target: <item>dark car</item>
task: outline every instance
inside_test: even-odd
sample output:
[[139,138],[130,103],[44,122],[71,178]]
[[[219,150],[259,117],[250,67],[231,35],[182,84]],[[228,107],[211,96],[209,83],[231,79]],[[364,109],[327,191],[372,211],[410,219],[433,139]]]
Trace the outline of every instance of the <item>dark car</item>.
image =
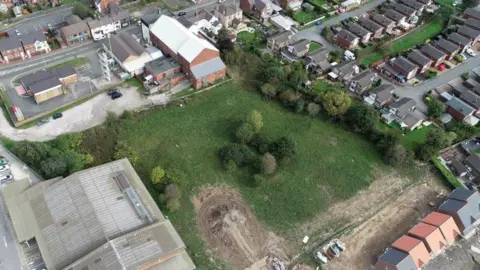
[[181,16],[187,15],[186,14],[186,12],[180,12],[176,15]]
[[111,88],[113,89],[109,89],[107,92],[108,95],[111,96],[115,93],[119,91],[118,90],[117,88]]
[[112,100],[118,99],[119,98],[123,96],[120,92],[116,92],[111,95]]
[[55,120],[56,119],[63,117],[63,114],[59,112],[60,113],[57,113],[53,114],[52,118]]
[[38,121],[37,120],[36,125],[39,126],[43,125],[49,122],[51,120],[47,119],[43,119]]

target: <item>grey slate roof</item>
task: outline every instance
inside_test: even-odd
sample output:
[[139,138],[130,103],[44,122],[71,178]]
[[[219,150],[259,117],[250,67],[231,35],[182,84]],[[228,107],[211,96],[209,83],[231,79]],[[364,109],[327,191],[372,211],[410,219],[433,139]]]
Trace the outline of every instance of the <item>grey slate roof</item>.
[[473,17],[480,18],[480,10],[477,8],[467,8],[464,12],[465,15],[469,15]]
[[420,66],[420,67],[424,67],[424,66],[429,64],[433,61],[427,57],[418,50],[416,49],[414,50],[408,54],[407,58],[412,62]]
[[480,21],[476,19],[472,18],[469,18],[465,20],[465,25],[466,25],[472,28],[479,29],[480,29]]
[[74,68],[67,65],[54,70],[50,72],[44,71],[42,70],[35,73],[24,76],[20,80],[23,86],[28,90],[34,93],[38,93],[54,87],[61,85],[60,78],[65,78],[72,75],[77,74]]
[[380,103],[383,103],[390,100],[393,96],[392,92],[393,92],[395,88],[393,85],[387,84],[383,84],[379,86],[370,91],[371,94],[375,94],[376,96],[376,101]]
[[417,69],[417,65],[416,65],[406,58],[402,56],[398,56],[394,61],[394,64],[400,66],[400,67],[408,72],[414,71],[416,67]]
[[365,17],[363,17],[359,19],[360,26],[361,25],[366,29],[370,31],[375,32],[381,29],[383,29],[383,26]]
[[423,3],[415,1],[416,0],[401,0],[402,3],[412,8],[413,8],[418,11],[419,10],[425,6]]
[[291,31],[285,31],[278,33],[267,38],[269,40],[275,40],[275,42],[282,43],[288,41],[293,34]]
[[471,41],[467,38],[455,32],[454,32],[450,34],[449,34],[447,38],[452,42],[463,47],[469,45]]
[[458,98],[454,97],[453,98],[446,102],[446,105],[459,112],[465,116],[471,115],[475,110],[469,105]]
[[36,83],[37,82],[50,78],[50,77],[54,77],[54,75],[53,73],[42,70],[41,70],[31,74],[27,75],[20,78],[20,81],[23,86],[27,88],[31,87],[29,86]]
[[394,21],[381,14],[375,14],[372,18],[374,21],[385,27],[387,27],[395,23]]
[[353,22],[349,22],[347,26],[349,31],[357,36],[362,38],[368,34],[370,33],[370,32],[361,26],[357,23]]
[[173,58],[162,58],[164,57],[157,59],[149,62],[145,64],[145,69],[149,70],[155,75],[160,74],[165,72],[176,68],[180,66],[179,65]]
[[20,39],[16,36],[11,36],[6,38],[0,39],[0,51],[12,50],[13,49],[22,48],[22,45]]
[[335,66],[334,65],[334,70],[338,70],[339,73],[344,74],[349,74],[354,72],[354,68],[357,64],[356,61],[352,60],[348,60],[350,61],[345,61]]
[[157,13],[151,13],[153,14],[149,14],[142,16],[141,21],[148,27],[154,23],[160,18],[161,14]]
[[127,32],[122,32],[116,35],[112,35],[109,43],[108,39],[105,39],[101,42],[109,49],[111,44],[112,53],[122,62],[123,62],[131,56],[135,56],[138,57],[142,55],[142,54],[146,52],[145,48],[140,44]]
[[417,268],[413,260],[410,255],[402,251],[398,250],[394,248],[391,248],[385,252],[379,259],[380,260],[387,262],[392,265],[395,265],[397,270],[406,270],[417,269]]
[[479,96],[470,90],[464,92],[460,95],[460,99],[461,99],[464,101],[470,103],[468,104],[472,104],[478,108],[480,107],[480,96]]
[[356,39],[358,39],[358,37],[350,32],[344,29],[343,29],[336,35],[338,36],[348,41],[348,42],[352,42]]
[[328,58],[329,51],[325,48],[322,48],[315,51],[308,53],[307,58],[311,58],[314,62],[319,63],[319,62],[327,60]]
[[66,65],[52,71],[52,73],[54,73],[60,78],[66,78],[73,75],[77,74],[76,70],[71,66],[70,65]]
[[311,42],[310,40],[306,39],[301,39],[289,45],[290,46],[294,47],[297,52],[301,52],[309,49],[309,47],[308,47]]
[[63,27],[59,30],[64,34],[64,36],[68,37],[79,33],[87,32],[89,33],[90,31],[88,26],[86,22],[84,21],[83,21]]
[[218,7],[218,12],[219,12],[225,16],[230,16],[236,14],[241,11],[240,7],[234,4],[220,4]]
[[221,57],[217,57],[212,59],[201,64],[195,66],[191,68],[191,70],[195,78],[198,79],[205,77],[205,76],[213,73],[223,69],[225,68],[225,64],[223,62],[220,58]]
[[448,52],[448,53],[452,53],[458,50],[458,45],[456,45],[453,43],[443,38],[441,38],[441,39],[436,42],[435,41],[435,46],[438,48]]
[[472,167],[479,172],[480,172],[480,157],[474,153],[466,158],[467,163]]
[[29,33],[26,35],[21,37],[21,40],[24,46],[29,45],[35,44],[35,42],[43,42],[47,40],[43,31],[36,31],[34,32]]
[[416,103],[413,99],[409,98],[403,97],[390,105],[390,108],[396,109],[398,111],[403,115],[406,116],[409,112],[416,104]]
[[[456,159],[454,159],[450,164],[450,165],[455,171],[458,175],[460,175],[464,173],[468,172],[467,168],[459,161]],[[448,113],[447,115],[449,115]]]
[[467,203],[465,202],[453,199],[449,199],[443,203],[439,208],[439,210],[442,210],[447,212],[448,213],[455,213],[459,212],[462,208],[466,207]]
[[[463,201],[467,202],[473,195],[478,195],[476,191],[468,189],[461,187],[459,187],[452,191],[448,196],[448,198],[457,199],[455,200]],[[472,155],[477,158],[477,161],[476,162],[479,166],[480,169],[480,158],[476,155]]]
[[82,21],[82,19],[77,15],[71,15],[67,20],[67,22],[70,26],[70,24],[74,24]]
[[408,16],[412,16],[416,14],[416,10],[406,5],[398,3],[394,4],[393,5],[394,10],[400,12],[398,13],[406,14]]
[[408,113],[402,120],[402,121],[407,127],[412,128],[416,125],[422,120],[423,120],[421,117],[414,113]]
[[457,31],[457,33],[458,33],[469,38],[474,39],[478,38],[480,35],[480,31],[464,25],[465,26],[461,26]]
[[193,24],[200,21],[205,19],[205,20],[209,21],[215,16],[208,11],[204,9],[199,10],[201,11],[196,12],[193,16],[187,17],[186,18],[189,22]]
[[54,77],[50,77],[44,80],[39,81],[31,85],[30,85],[28,90],[34,93],[39,93],[52,88],[59,87],[62,85],[58,78],[55,75]]
[[353,81],[357,81],[358,84],[363,88],[367,87],[367,88],[372,86],[373,82],[373,79],[377,77],[377,74],[373,71],[369,69],[370,70],[366,70],[356,75],[356,76],[351,79]]
[[387,9],[384,15],[389,18],[398,23],[400,21],[406,17],[402,14],[396,11],[391,9]]
[[437,60],[445,56],[445,53],[434,47],[429,44],[427,44],[421,48],[422,53],[423,53]]

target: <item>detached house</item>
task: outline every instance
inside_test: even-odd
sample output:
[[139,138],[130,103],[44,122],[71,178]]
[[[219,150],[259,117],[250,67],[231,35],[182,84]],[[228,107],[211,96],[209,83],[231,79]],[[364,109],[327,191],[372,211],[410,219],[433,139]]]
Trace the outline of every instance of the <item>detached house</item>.
[[415,112],[416,103],[413,99],[404,97],[391,104],[389,107],[390,114],[383,114],[382,118],[386,119],[390,122],[394,120],[403,128],[410,130],[414,130],[422,123],[424,119],[419,115]]
[[463,17],[467,19],[472,18],[480,21],[480,10],[479,10],[476,8],[467,8],[464,12],[464,13]]
[[365,70],[352,78],[350,81],[349,90],[357,94],[361,94],[372,87],[373,84],[377,78],[377,73],[371,70]]
[[374,39],[382,37],[384,32],[385,28],[379,24],[367,18],[363,17],[358,21],[361,26],[372,33],[371,38],[375,38]]
[[397,25],[404,24],[405,24],[406,20],[406,16],[392,9],[387,9],[384,15],[394,21]]
[[372,18],[372,20],[381,25],[384,27],[384,33],[391,34],[393,30],[396,25],[394,21],[381,14],[375,14]]
[[402,56],[399,56],[393,61],[392,65],[393,69],[399,72],[408,80],[414,77],[417,73],[419,69],[419,67],[415,64],[410,61],[406,58]]
[[460,49],[459,46],[458,46],[451,42],[443,38],[439,40],[434,44],[436,48],[440,49],[442,51],[446,54],[446,59],[449,60],[453,59],[454,56],[458,53]]
[[433,62],[433,67],[437,67],[439,65],[445,60],[446,56],[446,54],[438,49],[429,44],[427,44],[421,48],[421,52],[426,56],[430,58]]
[[305,60],[305,64],[306,68],[311,70],[315,73],[320,74],[324,73],[330,70],[331,66],[331,65],[328,60],[329,53],[330,53],[327,49],[323,48],[312,52],[308,53]]
[[22,60],[26,58],[26,56],[21,42],[18,36],[12,36],[6,38],[0,39],[0,53],[3,59],[6,63],[17,60]]
[[187,78],[191,81],[194,88],[197,89],[213,83],[217,80],[226,77],[226,66],[220,58],[219,51],[212,44],[205,40],[198,37],[187,29],[176,20],[163,14],[154,24],[150,30],[152,44],[161,50],[164,54],[176,60],[180,65]]
[[240,7],[243,11],[244,12],[255,15],[255,16],[259,17],[262,21],[266,21],[271,16],[274,11],[280,10],[282,9],[278,6],[274,4],[269,0],[240,0]]
[[291,43],[291,38],[294,34],[290,31],[283,31],[267,38],[267,48],[273,51],[278,51],[283,48],[287,46]]
[[351,22],[349,23],[348,23],[347,27],[349,31],[360,38],[360,42],[364,44],[368,43],[371,37],[371,32],[367,30],[358,24],[358,23]]
[[232,23],[235,19],[239,21],[240,22],[242,21],[243,13],[241,9],[237,6],[233,4],[221,4],[217,6],[217,7],[214,11],[214,15],[219,19],[222,25],[228,28],[232,28]]
[[433,63],[433,61],[429,58],[423,54],[418,50],[414,49],[416,50],[414,50],[408,54],[407,58],[412,62],[416,64],[419,68],[419,73],[423,73],[428,70]]
[[352,77],[359,73],[360,69],[355,61],[351,60],[350,61],[346,61],[339,64],[333,67],[332,72],[329,73],[329,78],[345,83],[343,84],[348,84]]
[[27,56],[27,57],[31,57],[39,54],[46,53],[50,52],[50,48],[48,44],[47,40],[43,31],[38,31],[34,32],[28,33],[28,35],[22,36],[21,41]]
[[297,41],[296,41],[285,47],[281,50],[282,57],[288,61],[291,62],[295,61],[299,58],[304,57],[308,52],[311,41],[306,39],[302,39]]
[[377,108],[382,108],[390,102],[392,101],[393,97],[393,93],[395,89],[395,87],[389,84],[383,84],[379,86],[368,92],[368,96],[365,97],[364,102],[365,103],[371,106],[373,106]]
[[341,31],[336,34],[333,38],[333,42],[338,45],[345,48],[350,49],[354,48],[359,45],[358,44],[360,39],[357,36],[346,30],[342,29]]
[[459,34],[471,40],[473,45],[474,44],[480,39],[480,30],[477,30],[473,28],[471,28],[467,26],[461,26],[457,31]]
[[468,48],[472,45],[472,42],[467,38],[455,32],[449,34],[448,37],[447,37],[449,41],[455,44],[460,47],[460,52],[462,53]]

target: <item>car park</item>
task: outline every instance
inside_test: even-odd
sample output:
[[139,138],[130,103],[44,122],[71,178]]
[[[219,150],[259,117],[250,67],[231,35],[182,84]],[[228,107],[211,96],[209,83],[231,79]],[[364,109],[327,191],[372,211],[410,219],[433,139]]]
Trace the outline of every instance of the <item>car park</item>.
[[63,115],[60,111],[59,113],[57,113],[53,114],[52,119],[56,120],[54,119],[58,119],[64,116]]
[[118,99],[119,98],[123,96],[120,92],[116,92],[111,95],[112,100]]
[[477,55],[476,54],[471,48],[468,48],[466,51],[467,54],[473,57]]
[[3,172],[4,172],[10,169],[10,165],[6,164],[2,166],[0,166],[0,173]]
[[43,119],[38,121],[37,120],[36,125],[39,126],[43,125],[49,122],[51,120],[47,119]]

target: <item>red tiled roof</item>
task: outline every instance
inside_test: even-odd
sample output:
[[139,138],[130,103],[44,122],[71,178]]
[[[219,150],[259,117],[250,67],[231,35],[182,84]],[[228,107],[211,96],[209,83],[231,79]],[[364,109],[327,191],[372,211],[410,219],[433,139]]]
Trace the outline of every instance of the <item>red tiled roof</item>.
[[434,225],[439,226],[441,225],[449,219],[450,217],[449,215],[437,212],[433,212],[430,214],[421,221],[423,222]]
[[408,252],[414,248],[419,244],[423,242],[422,241],[406,235],[403,235],[392,244],[392,248],[393,247],[408,253]]
[[422,223],[420,222],[410,230],[407,232],[410,234],[421,237],[421,238],[425,238],[428,236],[438,228],[436,227],[428,224]]

